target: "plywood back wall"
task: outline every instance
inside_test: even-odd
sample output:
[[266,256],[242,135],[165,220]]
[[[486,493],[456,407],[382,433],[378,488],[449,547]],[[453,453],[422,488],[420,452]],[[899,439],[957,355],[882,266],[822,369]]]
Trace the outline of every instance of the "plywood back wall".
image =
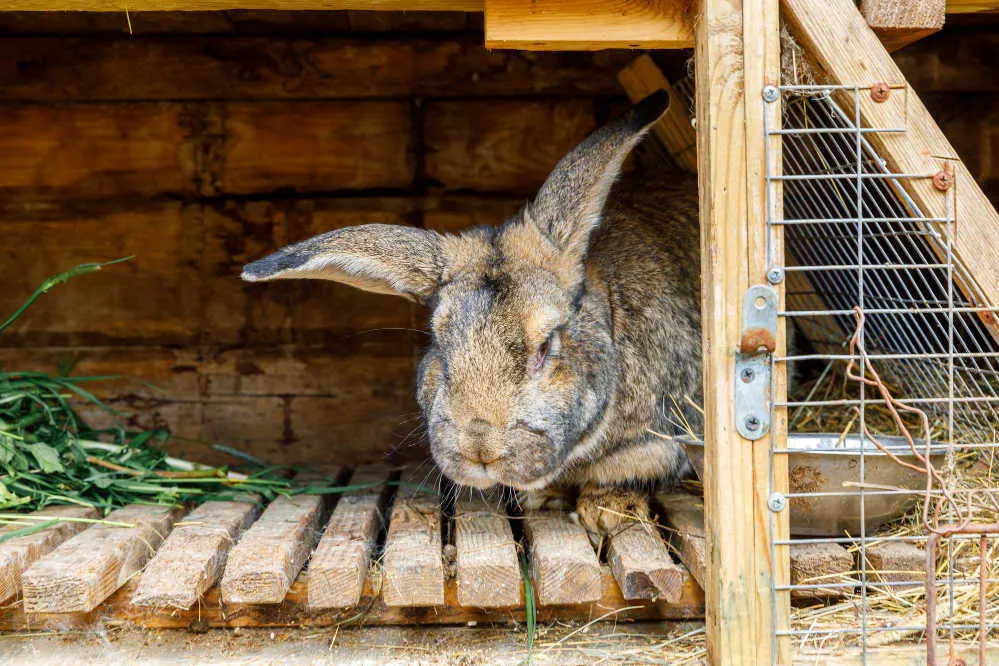
[[[575,54],[488,52],[481,48],[481,18],[464,14],[284,13],[131,14],[131,37],[123,14],[0,13],[0,317],[13,310],[44,278],[81,262],[135,255],[134,261],[68,283],[51,292],[12,330],[0,337],[0,364],[6,369],[55,370],[58,363],[76,359],[75,375],[117,374],[152,383],[112,382],[97,391],[142,425],[167,425],[178,437],[173,450],[200,460],[227,460],[198,442],[210,441],[246,450],[273,462],[372,461],[421,438],[413,390],[416,360],[424,342],[424,312],[403,301],[326,283],[244,284],[237,277],[243,264],[287,243],[345,225],[385,221],[446,230],[501,221],[533,191],[559,156],[623,104],[615,73],[634,57],[630,52]],[[976,111],[975,121],[953,111],[945,127],[983,178],[995,178],[996,73],[987,54],[994,37],[945,34],[918,45],[921,61],[902,65],[942,106]],[[685,54],[659,55],[671,76],[682,70]],[[936,57],[933,71],[919,68]],[[966,71],[953,58],[969,60]]]
[[238,277],[242,265],[282,245],[346,225],[377,221],[449,229],[502,220],[534,190],[557,159],[621,103],[615,73],[632,57],[626,53],[583,55],[488,53],[478,45],[476,19],[463,15],[376,15],[345,12],[299,16],[244,12],[185,16],[130,15],[135,36],[128,36],[123,15],[0,15],[0,157],[0,314],[7,314],[46,277],[81,262],[136,255],[132,262],[75,280],[49,293],[0,343],[0,361],[5,369],[54,369],[61,359],[77,358],[76,375],[119,374],[157,385],[157,391],[136,382],[115,382],[98,391],[143,425],[166,425],[179,437],[174,450],[199,459],[219,459],[198,441],[211,441],[249,451],[272,462],[301,463],[338,459],[377,460],[387,451],[421,439],[413,386],[417,355],[425,342],[423,312],[400,299],[364,293],[329,283],[244,284]]

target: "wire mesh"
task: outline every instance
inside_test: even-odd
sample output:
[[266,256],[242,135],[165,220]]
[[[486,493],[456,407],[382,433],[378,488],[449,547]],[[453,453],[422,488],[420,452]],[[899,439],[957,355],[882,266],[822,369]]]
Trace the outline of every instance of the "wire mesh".
[[[870,648],[901,641],[983,639],[999,630],[999,534],[980,528],[999,519],[999,476],[992,471],[999,438],[999,347],[981,316],[998,310],[985,302],[954,254],[956,184],[943,194],[945,215],[928,217],[905,192],[914,181],[932,179],[933,173],[892,173],[868,140],[878,132],[903,132],[905,127],[863,127],[859,95],[871,89],[854,86],[783,86],[775,103],[782,104],[782,128],[766,130],[782,137],[782,155],[767,155],[767,182],[772,196],[783,196],[782,218],[767,220],[771,244],[783,233],[788,266],[784,266],[787,307],[781,314],[790,329],[801,331],[802,343],[774,361],[786,364],[791,382],[788,400],[774,402],[773,410],[787,408],[790,435],[786,442],[771,438],[771,462],[788,462],[791,486],[782,510],[790,511],[791,539],[773,541],[772,556],[819,545],[854,565],[834,572],[795,571],[793,555],[790,584],[774,584],[770,594],[774,610],[786,594],[793,603],[790,620],[774,615],[773,640],[793,640],[793,647],[815,649],[858,647],[866,664]],[[927,600],[935,612],[927,623]]]

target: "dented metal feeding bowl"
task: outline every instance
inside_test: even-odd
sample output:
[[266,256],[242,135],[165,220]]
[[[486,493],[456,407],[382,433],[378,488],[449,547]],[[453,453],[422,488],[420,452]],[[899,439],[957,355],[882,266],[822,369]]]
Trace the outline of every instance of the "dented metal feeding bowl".
[[[785,511],[790,511],[790,528],[792,536],[860,536],[862,522],[867,534],[871,534],[881,526],[898,518],[924,497],[926,484],[926,475],[899,465],[867,439],[857,435],[823,434],[790,434],[788,438],[789,493],[786,497]],[[920,467],[920,463],[903,437],[881,437],[877,440],[901,460]],[[704,442],[684,437],[679,438],[698,476],[703,478],[704,462]],[[945,445],[934,442],[931,447],[931,461],[939,468],[944,466],[947,450]],[[922,455],[925,443],[916,440],[917,448]],[[863,483],[861,483],[861,459],[863,453]]]

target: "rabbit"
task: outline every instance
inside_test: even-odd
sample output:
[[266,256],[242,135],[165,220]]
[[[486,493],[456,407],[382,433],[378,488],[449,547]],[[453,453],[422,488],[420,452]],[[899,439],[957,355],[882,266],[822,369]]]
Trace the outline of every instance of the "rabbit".
[[684,452],[671,436],[671,404],[701,395],[700,284],[696,180],[689,176],[660,181],[638,174],[619,179],[624,160],[668,106],[669,95],[660,90],[593,133],[560,160],[532,200],[499,227],[479,227],[453,235],[405,226],[369,224],[335,230],[287,247],[245,267],[242,278],[251,282],[301,278],[332,280],[374,292],[400,295],[429,307],[432,341],[418,366],[417,399],[426,420],[431,453],[441,472],[458,484],[483,489],[501,485],[517,490],[526,509],[574,505],[579,521],[594,535],[617,530],[626,516],[648,517],[648,492],[657,484],[675,482],[689,469]]

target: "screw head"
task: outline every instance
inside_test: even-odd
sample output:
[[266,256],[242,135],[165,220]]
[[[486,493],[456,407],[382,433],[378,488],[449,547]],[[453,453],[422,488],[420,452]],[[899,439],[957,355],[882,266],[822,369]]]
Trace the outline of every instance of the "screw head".
[[768,508],[773,512],[778,513],[784,510],[787,506],[787,499],[782,493],[772,493],[767,501]]
[[870,94],[873,101],[877,103],[883,103],[890,97],[890,88],[887,83],[880,82],[875,84],[871,87]]
[[767,277],[768,281],[772,284],[778,284],[782,282],[785,276],[785,272],[783,268],[778,266],[773,266],[768,270]]
[[740,374],[741,380],[745,383],[750,383],[755,377],[755,371],[751,368],[746,367],[742,370]]
[[772,103],[778,100],[780,96],[780,93],[777,87],[772,85],[768,85],[763,88],[762,92],[762,96],[765,102]]
[[755,416],[747,416],[744,421],[744,425],[746,429],[751,432],[754,432],[759,430],[761,426],[761,423],[759,418]]
[[954,184],[954,178],[953,174],[950,170],[945,168],[934,175],[932,181],[934,186],[938,191],[945,192]]

